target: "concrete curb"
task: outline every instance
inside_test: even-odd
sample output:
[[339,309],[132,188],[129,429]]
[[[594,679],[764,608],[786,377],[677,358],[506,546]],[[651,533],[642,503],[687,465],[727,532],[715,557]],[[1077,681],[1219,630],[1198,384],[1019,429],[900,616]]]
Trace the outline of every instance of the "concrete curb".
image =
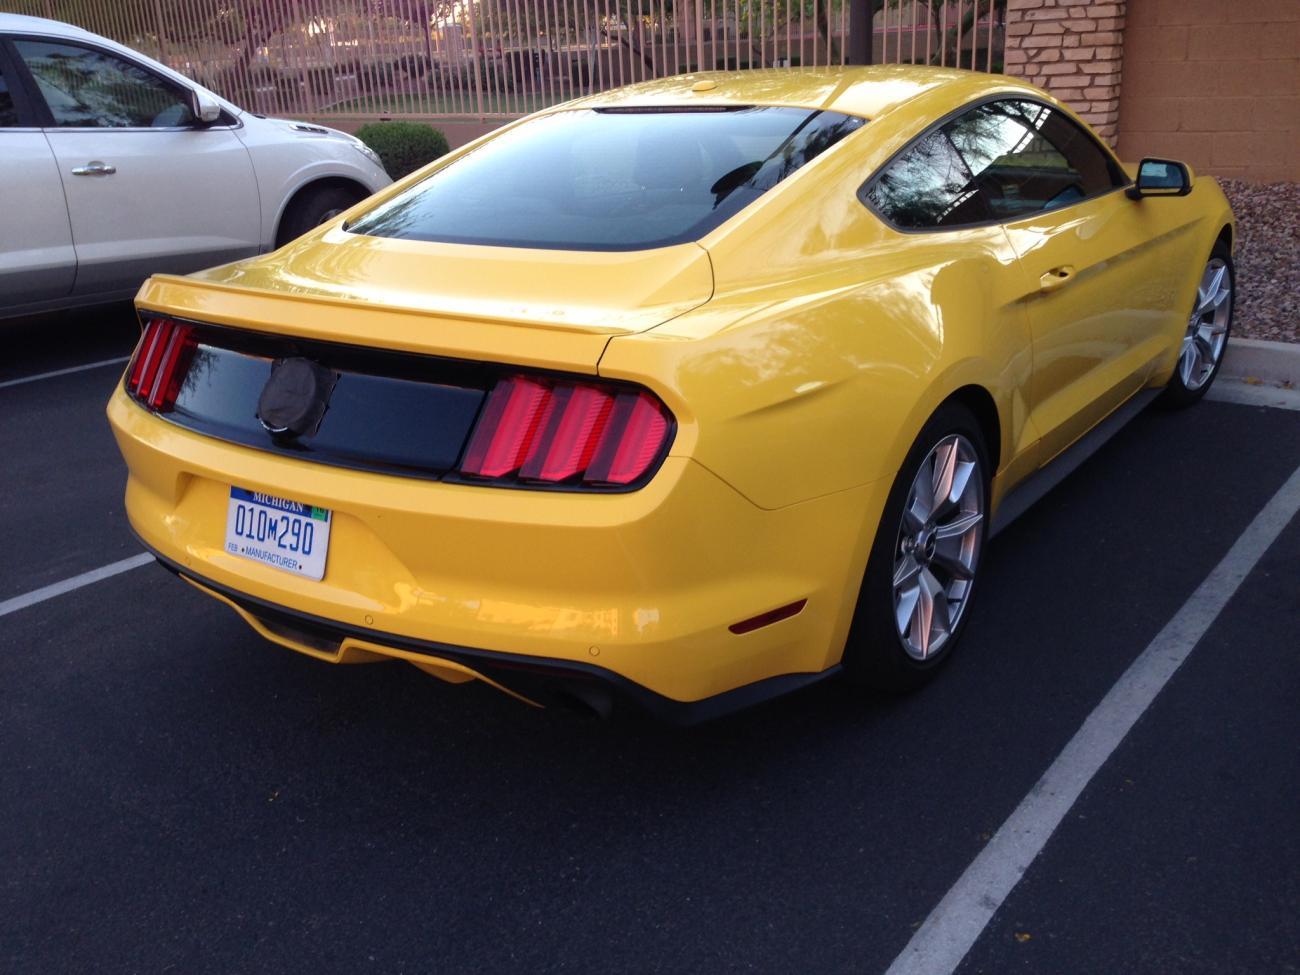
[[1289,383],[1300,388],[1300,343],[1245,339],[1232,337],[1228,343],[1221,368],[1221,375],[1241,379],[1249,379],[1278,384]]

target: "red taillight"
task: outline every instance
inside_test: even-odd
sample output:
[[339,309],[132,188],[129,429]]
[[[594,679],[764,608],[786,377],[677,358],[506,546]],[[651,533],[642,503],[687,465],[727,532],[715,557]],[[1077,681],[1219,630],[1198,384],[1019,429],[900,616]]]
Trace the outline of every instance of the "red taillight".
[[594,487],[624,487],[645,475],[661,455],[671,429],[671,420],[662,404],[647,391],[628,390],[601,384],[520,376],[503,377],[491,391],[471,437],[459,473],[478,478],[542,485],[572,482]]
[[549,401],[549,391],[540,381],[519,377],[512,377],[499,382],[490,395],[483,413],[474,430],[461,469],[463,473],[490,478],[496,478],[511,474],[520,468]]
[[608,435],[602,438],[583,480],[591,482],[625,485],[637,479],[655,458],[668,433],[668,422],[658,402],[645,392],[619,393],[606,429]]
[[148,322],[129,372],[126,391],[154,412],[167,412],[173,408],[191,361],[196,344],[193,326],[159,318]]

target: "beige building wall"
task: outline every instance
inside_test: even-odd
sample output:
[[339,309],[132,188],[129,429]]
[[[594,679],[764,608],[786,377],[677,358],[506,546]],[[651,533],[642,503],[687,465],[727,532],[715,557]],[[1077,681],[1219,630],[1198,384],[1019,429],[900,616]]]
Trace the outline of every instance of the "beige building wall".
[[1260,182],[1300,181],[1300,0],[1128,0],[1123,50],[1118,149],[1124,160],[1159,155],[1187,161],[1196,171]]

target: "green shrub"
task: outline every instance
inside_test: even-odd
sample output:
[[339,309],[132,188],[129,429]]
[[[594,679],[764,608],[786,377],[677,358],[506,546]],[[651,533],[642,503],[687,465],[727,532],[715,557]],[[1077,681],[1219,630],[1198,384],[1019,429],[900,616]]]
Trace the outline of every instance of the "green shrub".
[[447,139],[441,131],[422,123],[403,121],[389,121],[365,125],[356,132],[357,137],[378,154],[390,176],[396,180],[440,157],[449,151]]

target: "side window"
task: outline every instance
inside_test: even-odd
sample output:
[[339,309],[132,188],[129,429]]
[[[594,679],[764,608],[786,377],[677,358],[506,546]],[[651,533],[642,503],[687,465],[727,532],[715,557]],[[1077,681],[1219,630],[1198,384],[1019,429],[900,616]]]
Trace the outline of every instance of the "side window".
[[17,126],[19,124],[17,110],[4,75],[0,70],[0,128]]
[[138,65],[97,49],[59,42],[16,39],[13,44],[31,72],[57,126],[89,128],[106,127],[170,127],[192,125],[195,120],[189,107],[187,93],[179,86],[156,76]]
[[868,186],[866,196],[870,203],[896,226],[911,229],[951,227],[1012,218],[1078,202],[1124,184],[1124,176],[1088,134],[1060,112],[1035,102],[1001,101],[980,105],[924,137],[899,156]]
[[924,137],[894,160],[875,181],[866,194],[878,211],[899,227],[914,229],[957,226],[987,220],[989,216],[983,200],[977,196],[973,174],[945,130],[940,129]]
[[1003,218],[1052,209],[1096,196],[1124,183],[1124,179],[1107,155],[1085,131],[1061,113],[1047,106],[1030,102],[998,102],[977,109],[988,119],[1016,120],[1024,127],[1025,137],[1008,151],[991,159],[980,174],[981,192],[987,197],[993,217]]

